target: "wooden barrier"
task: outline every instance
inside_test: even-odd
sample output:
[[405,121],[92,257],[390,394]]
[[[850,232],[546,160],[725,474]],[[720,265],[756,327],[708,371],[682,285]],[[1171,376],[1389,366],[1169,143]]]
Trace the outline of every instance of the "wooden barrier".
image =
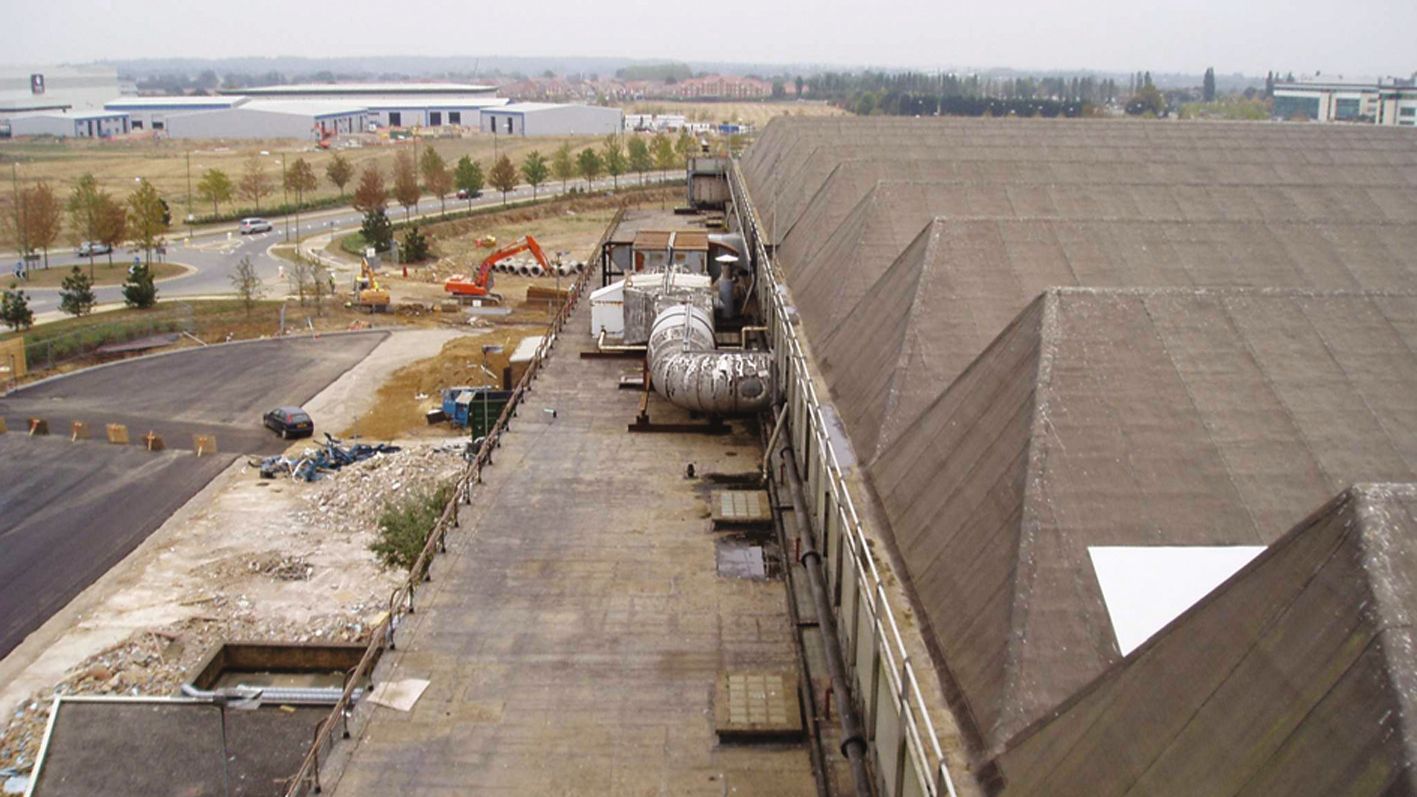
[[0,434],[4,434],[7,430],[4,418],[0,415]]
[[45,435],[49,435],[49,428],[46,420],[38,418],[29,418],[29,436]]
[[71,422],[71,442],[76,442],[81,439],[88,439],[91,437],[89,428],[86,422],[76,420]]
[[217,446],[215,436],[213,435],[193,434],[193,444],[195,453],[199,457],[205,454],[213,454],[217,453]]
[[126,425],[109,423],[106,427],[107,439],[110,444],[125,445],[130,443],[129,433]]
[[144,438],[146,450],[155,452],[165,450],[165,445],[162,438],[151,430]]

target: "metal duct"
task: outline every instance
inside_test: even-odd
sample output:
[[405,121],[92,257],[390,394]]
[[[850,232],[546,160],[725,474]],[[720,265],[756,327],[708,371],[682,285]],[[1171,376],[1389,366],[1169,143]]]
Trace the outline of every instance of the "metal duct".
[[716,351],[711,312],[691,304],[678,304],[664,310],[656,316],[648,342],[648,355],[652,386],[670,403],[686,409],[719,415],[756,413],[769,407],[773,398],[772,357],[768,351]]

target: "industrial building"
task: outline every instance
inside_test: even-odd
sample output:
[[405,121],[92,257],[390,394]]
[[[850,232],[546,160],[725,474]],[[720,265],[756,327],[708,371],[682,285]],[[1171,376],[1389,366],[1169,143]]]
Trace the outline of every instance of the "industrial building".
[[334,135],[364,132],[368,123],[368,111],[363,105],[335,100],[257,100],[251,99],[224,110],[209,110],[169,116],[166,121],[166,135],[176,138],[323,138]]
[[[1161,125],[1028,120],[778,119],[743,158],[735,199],[785,275],[785,302],[805,333],[813,370],[831,391],[823,415],[842,418],[849,440],[830,441],[879,521],[866,523],[906,587],[944,698],[931,709],[957,721],[962,740],[941,739],[951,772],[974,771],[984,792],[1006,794],[1413,793],[1414,734],[1407,724],[1405,633],[1384,619],[1417,603],[1404,561],[1411,486],[1366,487],[1367,482],[1417,482],[1417,426],[1406,400],[1417,387],[1417,260],[1417,153],[1406,133],[1363,127],[1209,124]],[[1170,600],[1146,591],[1165,583]]]
[[44,135],[60,137],[103,138],[125,134],[130,131],[129,118],[125,112],[101,111],[74,112],[52,111],[18,115],[9,118],[3,123],[9,125],[10,136],[33,136]]
[[241,97],[122,97],[105,102],[103,108],[109,111],[126,113],[129,117],[131,129],[135,131],[166,131],[168,117],[207,111],[231,110],[247,101]]
[[1417,85],[1408,82],[1313,80],[1277,83],[1274,88],[1274,117],[1281,119],[1308,119],[1321,122],[1366,122],[1389,126],[1417,126]]
[[533,136],[609,135],[623,131],[624,113],[621,109],[581,105],[542,103],[516,103],[497,108],[484,109],[481,113],[480,130],[500,135]]
[[89,111],[102,110],[106,102],[121,95],[116,69],[110,66],[44,66],[0,66],[0,118],[27,113],[55,111]]
[[368,111],[368,122],[381,127],[402,127],[479,126],[479,111],[485,108],[507,105],[509,100],[495,96],[496,86],[476,84],[435,83],[343,83],[339,84],[290,84],[223,91],[224,95],[273,100],[334,100],[361,105]]

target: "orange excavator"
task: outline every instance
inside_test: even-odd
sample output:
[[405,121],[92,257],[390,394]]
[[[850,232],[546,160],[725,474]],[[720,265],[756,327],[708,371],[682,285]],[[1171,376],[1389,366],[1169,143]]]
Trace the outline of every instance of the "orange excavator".
[[543,251],[534,237],[527,235],[512,244],[494,251],[483,260],[475,277],[454,275],[445,282],[444,288],[446,292],[460,299],[485,298],[500,302],[501,296],[491,292],[493,285],[492,274],[494,266],[501,261],[525,251],[530,251],[536,260],[547,273],[551,273],[552,268]]

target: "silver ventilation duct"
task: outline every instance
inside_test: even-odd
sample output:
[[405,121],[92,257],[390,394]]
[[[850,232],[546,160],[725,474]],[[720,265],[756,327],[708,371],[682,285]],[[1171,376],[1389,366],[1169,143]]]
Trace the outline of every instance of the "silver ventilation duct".
[[648,356],[652,386],[668,401],[682,408],[716,415],[749,414],[767,409],[773,401],[772,355],[768,352],[716,350],[711,311],[688,303],[670,306],[656,316],[648,343]]

